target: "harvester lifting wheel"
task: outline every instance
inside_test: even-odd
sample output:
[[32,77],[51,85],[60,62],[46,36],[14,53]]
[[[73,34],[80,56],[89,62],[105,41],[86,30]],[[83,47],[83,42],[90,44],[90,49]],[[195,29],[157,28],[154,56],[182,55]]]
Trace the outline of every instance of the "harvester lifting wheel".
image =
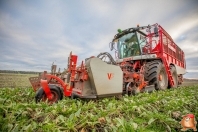
[[150,61],[152,62],[148,62],[145,67],[145,81],[146,79],[149,83],[149,85],[155,85],[155,89],[158,90],[163,90],[167,89],[168,85],[168,80],[165,68],[163,64],[159,61]]
[[35,99],[36,103],[40,102],[41,101],[46,102],[46,101],[50,104],[56,103],[60,100],[62,100],[63,96],[62,92],[59,87],[58,87],[54,85],[49,85],[50,90],[52,95],[52,98],[50,99],[47,98],[47,96],[44,91],[43,88],[41,88],[36,92]]

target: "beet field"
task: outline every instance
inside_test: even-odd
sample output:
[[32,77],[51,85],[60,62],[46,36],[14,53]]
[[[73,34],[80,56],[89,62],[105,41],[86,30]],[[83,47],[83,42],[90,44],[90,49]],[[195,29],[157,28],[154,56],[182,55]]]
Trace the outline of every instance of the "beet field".
[[57,103],[49,106],[48,104],[44,102],[36,104],[34,98],[35,93],[34,93],[32,88],[0,88],[0,131],[4,132],[11,131],[16,132],[20,131],[35,132],[46,132],[50,131],[57,132],[62,131],[67,132],[87,132],[91,131],[96,132],[136,132],[175,132],[180,131],[181,127],[180,123],[182,116],[191,113],[195,114],[196,120],[198,119],[198,85],[188,86],[171,89],[164,91],[155,91],[152,93],[142,93],[135,96],[124,96],[119,99],[113,97],[96,100],[82,101],[84,100],[65,98]]
[[152,93],[142,93],[135,96],[124,96],[118,100],[114,97],[95,100],[87,100],[71,99],[66,97],[62,100],[55,104],[49,105],[45,102],[36,104],[34,98],[35,94],[29,83],[28,78],[32,76],[36,76],[38,75],[24,74],[0,74],[0,131],[4,132],[11,131],[16,132],[20,131],[35,132],[57,132],[61,131],[68,132],[87,132],[91,131],[96,132],[178,132],[182,128],[179,122],[182,120],[182,116],[191,113],[195,115],[195,119],[198,120],[198,88],[197,81],[193,81],[189,87],[190,82],[184,83],[189,86],[183,86],[173,89],[169,89],[165,91],[155,91]]

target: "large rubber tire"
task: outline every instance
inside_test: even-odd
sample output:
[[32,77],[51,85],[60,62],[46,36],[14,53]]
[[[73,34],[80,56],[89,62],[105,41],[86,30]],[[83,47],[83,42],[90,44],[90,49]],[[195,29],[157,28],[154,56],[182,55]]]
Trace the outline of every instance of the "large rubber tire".
[[[63,96],[63,94],[59,87],[58,87],[55,85],[49,85],[50,89],[51,92],[53,97],[51,98],[53,99],[48,100],[48,103],[51,104],[56,103],[60,100],[62,100]],[[46,100],[47,102],[47,97],[43,89],[44,88],[38,88],[40,89],[36,92],[35,99],[36,103],[40,102],[41,101],[45,102]]]
[[145,72],[144,77],[145,75],[145,80],[149,82],[149,85],[154,85],[156,90],[163,90],[167,89],[168,85],[168,79],[165,68],[161,61],[157,60],[156,60],[154,61],[153,61],[146,63],[145,68]]
[[171,65],[170,68],[172,75],[174,83],[175,84],[171,87],[169,83],[169,88],[177,88],[178,86],[178,77],[177,72],[175,66]]

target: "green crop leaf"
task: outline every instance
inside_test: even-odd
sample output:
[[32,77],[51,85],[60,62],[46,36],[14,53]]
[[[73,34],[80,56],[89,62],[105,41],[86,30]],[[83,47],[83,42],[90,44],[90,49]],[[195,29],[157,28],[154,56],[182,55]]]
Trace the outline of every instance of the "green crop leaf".
[[129,99],[128,98],[124,98],[125,103],[126,102],[129,102]]
[[148,123],[148,125],[150,125],[157,119],[151,118]]
[[118,128],[120,126],[124,127],[124,119],[123,118],[119,119],[121,118],[116,118],[116,119],[118,123],[117,124]]
[[134,129],[136,130],[138,128],[138,124],[133,122],[132,124]]
[[79,116],[81,112],[81,107],[75,114],[75,116],[79,117]]

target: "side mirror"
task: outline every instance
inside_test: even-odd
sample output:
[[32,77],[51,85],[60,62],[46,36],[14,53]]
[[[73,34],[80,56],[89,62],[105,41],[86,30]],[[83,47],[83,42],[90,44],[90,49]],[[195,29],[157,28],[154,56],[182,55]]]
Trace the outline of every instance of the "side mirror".
[[109,44],[111,52],[114,48],[114,45],[117,43],[113,42],[110,42]]
[[156,26],[155,25],[154,30],[155,36],[158,37],[158,27]]

